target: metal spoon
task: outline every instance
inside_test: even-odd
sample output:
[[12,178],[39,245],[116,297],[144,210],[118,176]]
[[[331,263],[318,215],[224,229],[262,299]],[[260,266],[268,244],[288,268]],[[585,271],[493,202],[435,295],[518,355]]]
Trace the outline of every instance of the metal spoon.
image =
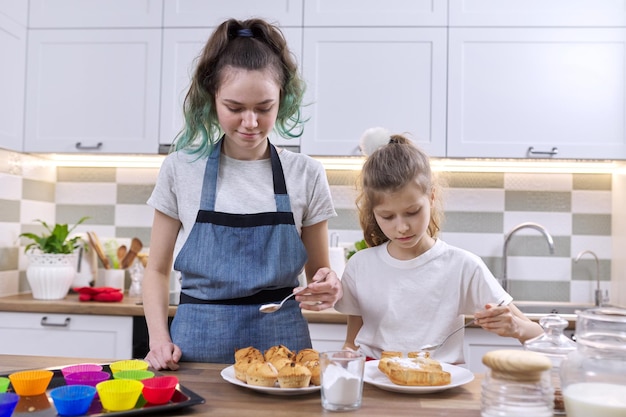
[[305,287],[295,292],[294,292],[286,297],[279,303],[271,303],[262,305],[259,309],[260,312],[267,313],[272,313],[280,309],[287,300],[292,297],[302,292],[308,288],[309,287]]
[[[421,351],[426,351],[433,352],[440,348],[443,344],[445,344],[448,339],[459,331],[475,323],[477,319],[475,317],[474,319],[453,331],[445,337],[443,341],[439,344],[425,345],[420,348]],[[504,300],[497,305],[497,307],[501,306],[504,302]]]

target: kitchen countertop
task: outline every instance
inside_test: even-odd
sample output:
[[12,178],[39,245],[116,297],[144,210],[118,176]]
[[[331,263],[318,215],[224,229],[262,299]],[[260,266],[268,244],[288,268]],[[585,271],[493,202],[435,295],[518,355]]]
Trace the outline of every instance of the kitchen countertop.
[[[319,391],[299,396],[275,396],[261,393],[228,383],[221,378],[220,371],[228,365],[203,363],[183,363],[178,371],[161,373],[176,375],[179,379],[181,384],[205,399],[205,403],[178,410],[176,415],[235,417],[248,416],[261,417],[281,417],[327,415],[332,414],[322,409]],[[377,417],[386,415],[432,417],[443,416],[456,417],[480,417],[480,399],[482,375],[477,375],[473,381],[465,385],[437,393],[414,395],[395,393],[382,390],[366,383],[364,387],[363,402],[361,409],[348,413],[352,416]],[[36,368],[59,367],[71,364],[87,362],[109,363],[113,360],[3,355],[0,355],[0,373],[7,374],[13,371]]]
[[[84,302],[78,301],[78,294],[71,293],[61,300],[35,300],[29,292],[16,295],[0,297],[0,312],[29,312],[40,313],[110,315],[117,316],[143,316],[144,313],[140,298],[133,298],[126,295],[121,302],[98,302],[92,301]],[[320,312],[303,310],[303,314],[309,323],[345,324],[347,320],[346,316],[333,309],[328,309]],[[575,329],[576,314],[561,314],[561,317],[569,322],[567,329]],[[526,314],[531,320],[538,321],[545,314]],[[168,315],[173,318],[178,306],[170,305]],[[473,316],[466,316],[466,322],[472,320]]]
[[[94,301],[80,302],[77,294],[68,294],[63,300],[35,300],[30,293],[24,293],[0,298],[0,311],[9,312],[25,312],[59,314],[80,314],[126,316],[143,316],[144,313],[140,298],[133,298],[126,295],[121,302],[98,302]],[[302,310],[309,323],[346,323],[346,316],[332,309],[319,312]],[[173,318],[178,306],[170,305],[168,315]]]

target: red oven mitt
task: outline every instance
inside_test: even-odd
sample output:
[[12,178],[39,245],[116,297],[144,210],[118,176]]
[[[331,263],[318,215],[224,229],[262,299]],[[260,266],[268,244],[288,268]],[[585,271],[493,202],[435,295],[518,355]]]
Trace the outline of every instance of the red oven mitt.
[[123,300],[123,293],[120,289],[116,288],[108,287],[81,287],[72,289],[79,294],[79,301],[90,301],[113,302],[117,302]]

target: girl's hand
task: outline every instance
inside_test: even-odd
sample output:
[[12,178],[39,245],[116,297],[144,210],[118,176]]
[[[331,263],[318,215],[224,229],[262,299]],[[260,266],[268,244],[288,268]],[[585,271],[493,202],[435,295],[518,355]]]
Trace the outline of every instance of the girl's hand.
[[156,370],[177,370],[179,367],[178,363],[182,355],[182,353],[179,347],[170,341],[168,342],[150,344],[150,350],[144,359],[150,364],[150,366]]
[[532,321],[525,316],[513,303],[506,306],[496,306],[492,304],[485,305],[485,310],[479,311],[475,313],[476,323],[484,329],[499,335],[518,339],[522,344],[526,341],[543,333],[543,330],[539,324]]
[[484,309],[473,314],[477,321],[475,323],[479,325],[484,329],[502,336],[512,336],[515,332],[515,327],[514,318],[509,306],[497,306],[494,304],[487,304]]
[[313,277],[311,282],[308,286],[308,290],[303,293],[296,295],[295,300],[301,303],[299,307],[307,310],[318,311],[334,307],[335,303],[342,297],[343,293],[341,282],[334,271],[327,267],[324,267],[319,269]]

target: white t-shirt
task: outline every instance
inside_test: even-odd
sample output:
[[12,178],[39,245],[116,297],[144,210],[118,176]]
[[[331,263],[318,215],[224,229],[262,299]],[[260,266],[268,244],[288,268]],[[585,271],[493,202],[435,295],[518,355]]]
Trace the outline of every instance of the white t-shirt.
[[[174,253],[174,259],[189,235],[194,224],[199,209],[204,175],[207,159],[179,151],[168,155],[163,161],[155,187],[147,204],[173,218],[180,220],[182,224],[177,240]],[[228,213],[243,214],[276,211],[270,159],[247,161],[233,159],[221,154],[218,178],[215,210]],[[300,234],[302,226],[310,226],[336,216],[325,171],[321,163],[306,155],[283,150],[279,150],[279,157],[282,165],[296,227]]]
[[[506,293],[480,258],[472,253],[449,245],[438,239],[433,247],[423,254],[411,260],[399,260],[390,256],[387,249],[388,243],[359,251],[350,258],[346,265],[342,280],[344,295],[334,308],[343,313],[362,317],[363,325],[354,341],[367,356],[379,358],[382,350],[399,351],[405,353],[419,350],[422,346],[441,342],[451,332],[464,324],[464,316],[483,309],[486,304],[503,302],[508,305],[513,298]],[[462,330],[449,339],[432,357],[448,363],[464,363]]]

